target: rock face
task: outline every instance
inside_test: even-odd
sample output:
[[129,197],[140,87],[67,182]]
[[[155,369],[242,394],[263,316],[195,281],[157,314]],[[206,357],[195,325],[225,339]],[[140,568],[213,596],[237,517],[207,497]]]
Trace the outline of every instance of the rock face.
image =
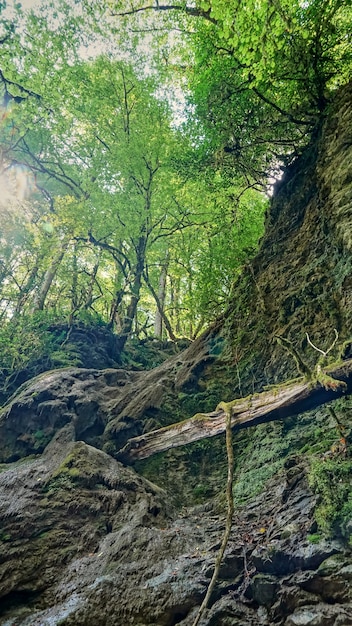
[[[123,369],[86,369],[73,367],[47,372],[23,384],[15,395],[0,412],[0,462],[12,462],[29,455],[42,452],[53,436],[61,427],[69,423],[73,425],[74,439],[81,439],[98,447],[102,447],[112,454],[122,448],[128,439],[161,425],[157,411],[166,401],[171,394],[174,398],[173,409],[176,407],[175,396],[190,385],[192,380],[196,380],[195,371],[203,369],[206,363],[214,360],[208,351],[208,344],[216,330],[215,325],[193,346],[150,371],[127,371]],[[169,421],[178,421],[175,412],[169,416]]]
[[325,349],[332,343],[335,327],[339,333],[339,344],[350,338],[352,317],[351,278],[352,256],[351,244],[352,150],[351,138],[352,128],[352,82],[338,93],[328,112],[326,121],[316,137],[301,156],[286,170],[281,181],[276,184],[272,201],[267,217],[265,232],[259,252],[240,278],[227,322],[232,343],[236,346],[239,369],[245,372],[250,364],[256,386],[279,381],[296,370],[293,360],[276,342],[275,335],[287,336],[312,364],[319,356],[307,343],[306,331],[317,347]]
[[[2,598],[0,625],[11,626],[87,625],[191,626],[209,581],[224,527],[223,516],[208,504],[178,513],[173,510],[165,493],[98,450],[82,442],[71,442],[69,428],[65,427],[57,434],[40,459],[28,460],[0,475],[2,532],[0,586]],[[304,465],[293,457],[282,474],[269,484],[266,491],[237,513],[216,588],[202,625],[256,626],[310,624],[335,626],[352,624],[352,564],[341,543],[336,540],[315,539],[315,524],[313,516],[316,500],[307,485]]]
[[[66,424],[73,424],[73,440],[80,439],[97,443],[120,400],[119,391],[123,390],[124,405],[128,404],[129,396],[125,388],[135,385],[138,374],[115,369],[103,370],[68,368],[69,369],[48,372],[25,384],[24,387],[4,409],[0,418],[1,443],[0,448],[0,461],[5,462],[14,461],[29,455],[42,452],[55,433]],[[120,405],[117,409],[117,414],[120,418],[120,430],[135,431],[124,422]]]
[[[133,537],[139,537],[140,527],[146,542],[149,532],[155,532],[169,520],[171,508],[167,502],[166,495],[162,490],[141,478],[133,471],[122,466],[105,453],[82,442],[72,442],[72,425],[68,425],[59,431],[39,459],[28,460],[0,474],[1,491],[0,514],[2,522],[0,557],[0,582],[2,601],[1,610],[6,612],[13,603],[27,605],[39,598],[39,605],[51,603],[54,596],[48,597],[46,592],[61,579],[61,575],[68,576],[67,564],[76,581],[65,587],[69,605],[73,606],[75,602],[71,595],[75,586],[87,575],[90,587],[96,579],[96,572],[88,573],[91,567],[92,560],[104,565],[101,574],[116,548],[116,555],[124,552]],[[100,541],[109,537],[107,554]],[[39,619],[32,623],[44,623]]]
[[[225,320],[220,320],[186,350],[149,372],[127,372],[122,369],[69,369],[47,373],[24,385],[0,415],[0,625],[5,626],[93,625],[98,626],[191,626],[209,582],[224,528],[224,515],[222,499],[185,510],[174,507],[175,495],[187,492],[187,480],[196,482],[201,471],[205,482],[214,479],[220,463],[215,441],[202,458],[202,469],[186,462],[186,456],[167,455],[143,472],[168,488],[169,494],[112,458],[128,438],[204,410],[213,410],[219,401],[262,388],[295,372],[294,361],[273,341],[275,333],[290,338],[312,364],[318,356],[308,344],[305,333],[323,349],[331,343],[331,331],[336,328],[342,341],[349,339],[352,310],[351,285],[351,149],[352,112],[351,85],[340,91],[318,138],[288,170],[275,192],[260,252],[241,277]],[[229,543],[210,605],[201,624],[205,626],[352,626],[352,551],[337,533],[335,539],[326,538],[315,522],[320,503],[308,486],[304,449],[325,450],[326,416],[317,414],[301,417],[294,428],[291,423],[254,431],[236,440],[236,497],[241,496],[237,485],[246,490],[247,504],[237,510]],[[262,493],[256,496],[250,479],[240,480],[247,462],[255,474],[264,476]],[[352,534],[350,491],[346,490],[344,529],[344,541]],[[341,458],[341,472],[332,488],[346,480],[346,459]],[[217,358],[222,347],[233,348],[230,359]],[[350,355],[348,343],[343,350]]]

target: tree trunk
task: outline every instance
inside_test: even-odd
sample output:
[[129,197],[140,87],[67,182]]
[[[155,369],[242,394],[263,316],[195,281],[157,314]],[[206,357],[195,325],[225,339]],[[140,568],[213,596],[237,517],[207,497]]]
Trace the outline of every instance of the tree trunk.
[[169,253],[167,253],[163,265],[162,263],[159,279],[157,298],[156,302],[157,308],[155,315],[154,332],[156,338],[162,339],[163,325],[163,318],[165,315],[165,310],[166,284],[167,274],[169,259]]
[[131,333],[137,312],[137,308],[140,297],[140,293],[142,281],[142,277],[145,265],[146,241],[145,237],[141,236],[136,247],[136,268],[135,268],[133,281],[131,285],[131,294],[130,301],[128,305],[126,313],[122,321],[121,333],[117,340],[117,344],[119,352],[123,350],[126,342]]
[[46,271],[41,285],[35,297],[32,307],[31,311],[32,313],[43,310],[46,298],[57,272],[66,251],[69,243],[68,241],[64,241],[54,257],[50,266]]
[[121,322],[121,318],[119,314],[119,309],[125,293],[124,289],[120,289],[116,294],[114,299],[111,304],[109,313],[109,317],[108,328],[111,329],[115,328],[118,333],[120,333],[122,328]]
[[100,250],[96,260],[96,262],[91,273],[84,305],[84,309],[88,310],[89,309],[90,309],[93,303],[93,292],[96,279],[100,264],[101,256],[101,250]]
[[[127,277],[124,271],[124,267],[115,260],[115,263],[114,296],[109,308],[108,315],[109,320],[108,323],[108,328],[116,330],[117,334],[121,332],[121,316],[119,310],[122,302],[125,295],[126,285],[126,281]],[[124,283],[122,285],[121,277],[120,273],[122,273]]]
[[25,283],[21,288],[20,292],[18,296],[16,305],[14,315],[18,315],[23,313],[23,309],[28,299],[30,292],[34,289],[35,283],[39,271],[40,257],[36,262],[34,266],[33,266]]
[[181,332],[180,311],[180,277],[176,277],[171,279],[171,309],[172,313],[171,317],[175,331],[176,335],[180,336]]
[[118,458],[123,462],[129,463],[149,457],[156,453],[188,444],[192,442],[218,435],[226,431],[226,413],[230,410],[232,428],[237,430],[262,423],[284,419],[307,411],[352,392],[352,360],[348,360],[340,365],[325,370],[326,374],[322,375],[323,384],[318,382],[314,384],[301,379],[273,387],[266,391],[245,398],[241,398],[230,403],[221,403],[213,412],[205,414],[197,414],[189,419],[142,435],[129,440],[126,445],[118,454]]
[[[153,296],[155,300],[160,317],[161,320],[164,324],[169,336],[172,341],[176,341],[177,339],[172,329],[170,322],[163,309],[163,306],[159,299],[159,297],[156,293],[147,276],[144,273],[144,279]],[[161,333],[158,337],[161,338]]]
[[72,272],[71,295],[71,304],[70,321],[70,325],[71,325],[73,318],[75,314],[79,308],[78,299],[78,268],[77,249],[77,245],[75,242],[73,246],[72,265]]

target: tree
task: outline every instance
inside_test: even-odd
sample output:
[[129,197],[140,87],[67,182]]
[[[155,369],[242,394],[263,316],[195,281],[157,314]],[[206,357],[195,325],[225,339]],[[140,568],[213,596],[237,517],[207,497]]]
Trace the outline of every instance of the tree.
[[192,220],[188,210],[177,204],[173,198],[177,178],[170,165],[170,156],[176,144],[176,139],[171,128],[166,104],[154,96],[156,85],[153,79],[141,81],[127,64],[112,61],[105,57],[100,57],[94,63],[77,65],[71,74],[71,82],[81,86],[76,96],[79,102],[69,114],[71,129],[75,124],[78,132],[72,133],[67,148],[66,161],[75,159],[84,165],[81,183],[87,197],[82,210],[85,214],[88,226],[88,239],[91,244],[112,255],[119,269],[121,277],[113,308],[118,319],[122,345],[131,332],[136,315],[149,251],[159,240],[171,237],[178,231],[191,225]]
[[293,2],[263,0],[258,3],[251,2],[242,3],[235,12],[233,3],[212,2],[202,4],[211,6],[211,14],[217,21],[217,28],[202,23],[198,31],[197,60],[193,79],[194,101],[198,113],[201,118],[214,151],[226,167],[236,166],[249,180],[264,181],[278,165],[284,165],[297,155],[319,126],[330,98],[330,92],[348,79],[351,65],[351,54],[345,43],[349,39],[352,16],[350,8],[343,2]]
[[[214,316],[223,304],[235,274],[259,236],[263,203],[253,197],[247,202],[237,203],[249,181],[225,170],[221,158],[215,163],[208,136],[201,137],[203,122],[188,133],[171,115],[172,95],[167,82],[160,88],[161,74],[152,69],[142,78],[140,68],[106,54],[88,61],[78,57],[77,48],[81,41],[78,31],[83,19],[65,8],[71,34],[64,42],[64,24],[59,21],[55,28],[49,27],[48,19],[30,14],[24,43],[17,33],[17,60],[10,61],[10,47],[4,57],[10,97],[0,128],[4,170],[10,173],[21,172],[28,185],[30,217],[22,226],[25,237],[13,266],[6,266],[9,277],[6,283],[9,315],[45,309],[59,310],[71,320],[88,310],[101,316],[120,333],[120,348],[132,333],[151,332],[156,317],[156,333],[161,335],[160,318],[169,336],[174,339],[178,333],[195,336],[210,315]],[[209,11],[198,10],[185,13],[202,16],[213,29],[216,24]],[[45,46],[49,52],[43,60]]]
[[[158,26],[163,15],[173,15],[173,26],[183,28],[186,15],[194,33],[187,40],[193,49],[194,63],[187,71],[190,76],[191,100],[200,121],[199,136],[208,141],[208,149],[225,168],[236,168],[247,180],[264,182],[275,168],[288,162],[299,153],[319,124],[330,98],[330,93],[349,79],[351,72],[351,38],[352,12],[350,3],[343,0],[310,0],[304,3],[299,0],[249,0],[245,2],[218,0],[200,0],[189,5],[182,2],[145,3],[141,1],[136,3],[114,2],[114,12],[121,19],[134,19],[142,30],[141,15],[145,14],[145,27],[150,25],[151,13],[159,17]],[[170,21],[163,26],[170,29]]]

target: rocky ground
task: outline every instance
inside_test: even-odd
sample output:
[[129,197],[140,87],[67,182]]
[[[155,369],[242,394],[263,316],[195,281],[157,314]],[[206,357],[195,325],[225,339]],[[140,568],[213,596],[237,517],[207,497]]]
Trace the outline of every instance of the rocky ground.
[[[72,425],[67,425],[58,432],[41,457],[15,464],[0,475],[0,516],[2,523],[0,557],[0,591],[2,598],[0,624],[4,626],[94,625],[99,626],[172,626],[177,624],[191,626],[210,580],[225,524],[223,506],[219,501],[188,509],[174,510],[171,496],[99,450],[85,443],[72,441]],[[352,558],[341,542],[322,539],[317,533],[313,513],[317,501],[307,485],[304,461],[294,457],[286,461],[285,469],[270,482],[264,492],[236,514],[230,539],[210,606],[202,622],[203,626],[252,626],[277,624],[284,626],[347,626],[352,623]]]

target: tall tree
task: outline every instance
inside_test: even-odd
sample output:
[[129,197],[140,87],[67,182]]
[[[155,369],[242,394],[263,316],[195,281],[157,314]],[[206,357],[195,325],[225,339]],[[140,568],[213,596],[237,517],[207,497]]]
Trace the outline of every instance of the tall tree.
[[[120,347],[141,322],[152,327],[157,317],[157,334],[160,334],[160,317],[171,338],[178,332],[192,335],[200,329],[209,315],[215,315],[224,302],[235,273],[257,241],[262,220],[263,202],[247,192],[248,201],[239,201],[245,187],[253,186],[251,177],[257,166],[253,160],[253,173],[247,166],[236,170],[224,158],[224,153],[232,157],[233,149],[225,143],[218,128],[213,137],[207,121],[207,108],[202,115],[200,99],[194,98],[199,116],[195,117],[195,108],[181,109],[175,117],[175,99],[181,84],[173,91],[151,64],[140,69],[107,53],[85,61],[76,53],[81,41],[79,30],[85,17],[65,7],[70,33],[64,40],[65,25],[57,15],[55,28],[43,17],[30,14],[24,42],[16,32],[17,60],[5,54],[7,85],[11,97],[5,105],[0,131],[4,170],[22,172],[34,213],[23,226],[27,241],[10,270],[11,280],[6,283],[10,303],[8,312],[58,307],[72,319],[81,311],[94,310],[115,326],[121,336]],[[219,19],[212,15],[212,8],[199,6],[183,12],[181,4],[176,14],[201,18],[197,36],[202,43],[200,50],[203,55],[208,28],[209,40],[219,42]],[[173,60],[179,60],[169,39],[166,45]],[[163,14],[174,15],[174,6],[168,5]],[[192,122],[185,133],[184,119],[188,115]],[[176,68],[165,58],[167,70]]]
[[185,28],[184,20],[188,17],[188,44],[193,48],[194,60],[190,84],[193,95],[192,100],[201,121],[200,136],[207,136],[210,149],[223,161],[224,167],[236,167],[246,177],[258,181],[265,180],[275,167],[290,160],[300,151],[320,122],[332,91],[349,79],[351,72],[351,54],[352,10],[349,0],[293,0],[247,0],[243,3],[236,0],[198,0],[194,3],[174,2],[167,0],[163,2],[121,2],[117,0],[113,3],[115,15],[141,29],[151,27],[151,15],[156,16],[158,29],[162,19],[166,30],[173,27]]

